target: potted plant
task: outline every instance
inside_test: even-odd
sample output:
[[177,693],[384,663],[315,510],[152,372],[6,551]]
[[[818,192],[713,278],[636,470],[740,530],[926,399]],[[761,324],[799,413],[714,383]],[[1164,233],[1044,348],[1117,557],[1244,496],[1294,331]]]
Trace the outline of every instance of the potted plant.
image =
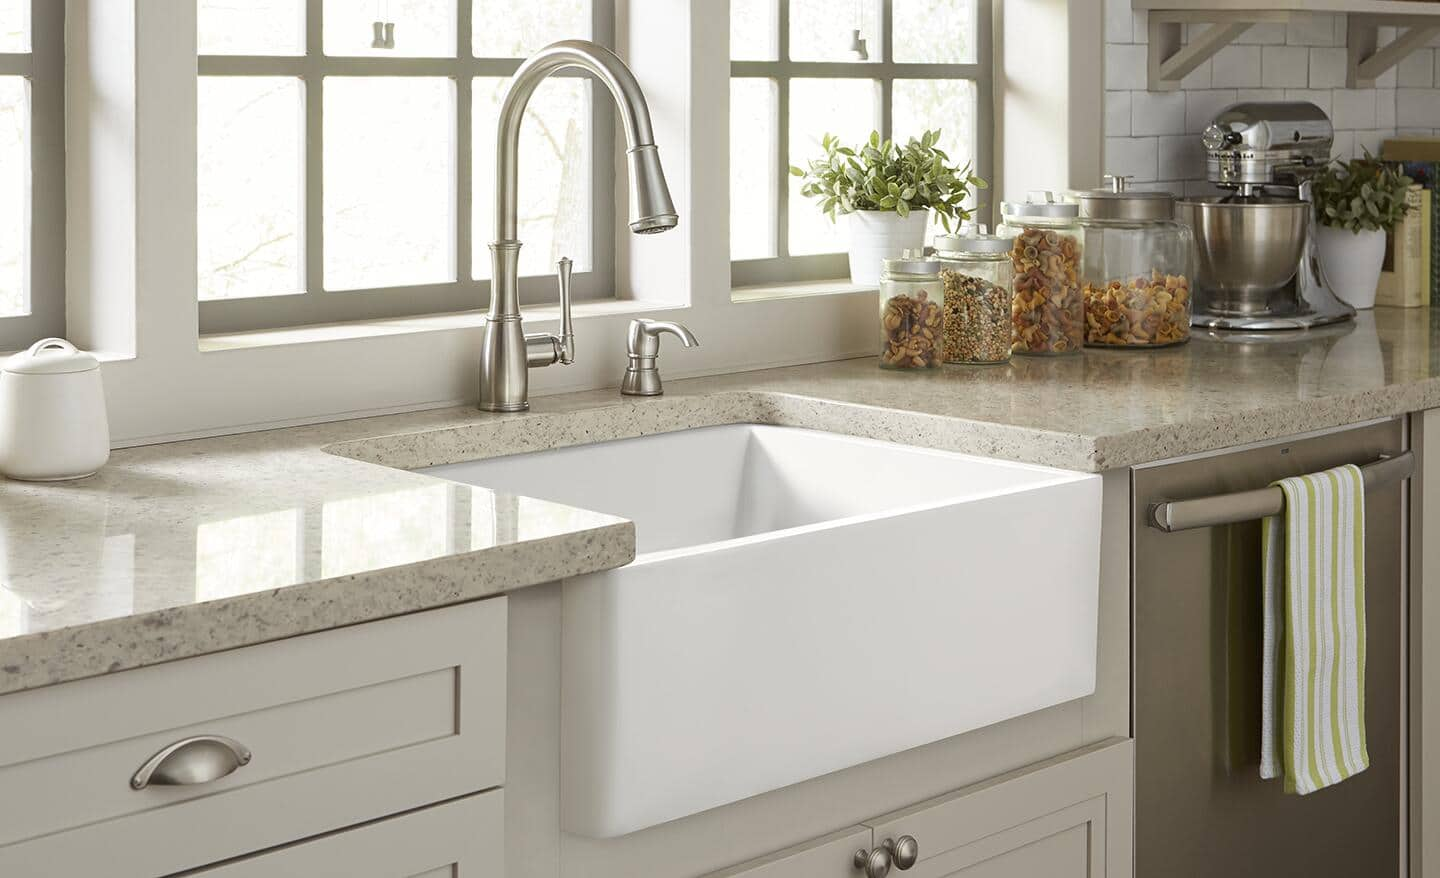
[[986,188],[987,184],[972,173],[970,164],[958,169],[937,146],[940,130],[926,130],[919,139],[912,138],[903,146],[872,131],[867,143],[859,148],[842,145],[838,137],[826,134],[821,143],[826,155],[810,162],[808,169],[791,166],[790,174],[803,178],[801,195],[818,199],[820,208],[834,222],[837,214],[849,216],[850,249],[849,254],[852,283],[877,285],[883,259],[901,256],[903,250],[923,248],[925,231],[931,210],[936,214],[947,231],[953,231],[973,214],[963,206],[971,191]]
[[1406,198],[1412,181],[1395,166],[1375,159],[1367,151],[1364,158],[1338,162],[1324,169],[1314,181],[1313,189],[1318,220],[1317,244],[1324,277],[1336,294],[1357,309],[1373,308],[1386,248],[1386,234],[1397,226],[1409,208]]

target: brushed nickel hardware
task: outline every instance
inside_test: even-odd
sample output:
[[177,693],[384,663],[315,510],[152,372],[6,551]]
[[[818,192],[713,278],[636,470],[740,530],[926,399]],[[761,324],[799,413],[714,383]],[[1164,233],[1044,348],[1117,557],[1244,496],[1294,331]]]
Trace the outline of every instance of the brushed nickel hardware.
[[909,870],[917,863],[919,854],[918,842],[912,835],[901,835],[898,839],[885,839],[882,845],[890,854],[894,866],[901,871]]
[[890,853],[883,845],[869,850],[861,849],[856,851],[853,858],[853,863],[856,869],[860,870],[866,878],[887,878],[890,872],[892,864],[892,858]]
[[152,785],[163,786],[188,786],[204,784],[226,777],[251,761],[252,755],[248,749],[233,739],[217,735],[200,735],[180,740],[166,747],[148,759],[133,776],[130,783],[133,789],[142,790]]
[[[1158,502],[1151,506],[1149,518],[1152,527],[1167,532],[1172,532],[1238,523],[1280,514],[1284,508],[1284,494],[1278,486],[1181,501]],[[1399,482],[1413,475],[1415,465],[1413,452],[1407,451],[1394,456],[1386,457],[1360,467],[1366,491]]]
[[572,318],[571,276],[573,263],[567,256],[557,261],[557,280],[561,312],[561,332],[558,336],[551,333],[534,333],[525,335],[527,363],[528,367],[538,367],[556,364],[569,365],[574,363],[575,347]]
[[[522,63],[512,78],[499,112],[495,196],[495,240],[489,245],[492,257],[492,291],[481,348],[479,409],[496,412],[522,411],[528,408],[528,369],[557,362],[569,364],[553,335],[525,335],[519,305],[518,175],[519,133],[526,106],[537,86],[554,72],[576,67],[592,74],[609,89],[617,105],[627,140],[630,187],[630,228],[636,235],[662,232],[677,226],[678,220],[653,139],[653,131],[645,97],[632,72],[614,53],[588,40],[567,40],[548,45]],[[567,273],[562,263],[562,291],[568,290]],[[568,323],[562,327],[562,340],[569,332]]]
[[661,334],[668,332],[677,336],[685,348],[695,347],[699,344],[694,336],[683,324],[667,321],[656,321],[643,318],[632,320],[629,326],[627,342],[627,353],[629,360],[621,385],[621,394],[629,396],[658,396],[664,394],[657,364]]

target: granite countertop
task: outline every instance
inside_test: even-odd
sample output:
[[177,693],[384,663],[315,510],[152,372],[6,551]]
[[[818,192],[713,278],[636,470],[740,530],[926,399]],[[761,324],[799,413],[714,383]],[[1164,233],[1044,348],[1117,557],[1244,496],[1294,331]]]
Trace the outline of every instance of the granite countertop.
[[628,563],[634,556],[634,526],[611,515],[445,482],[404,469],[712,424],[752,422],[803,426],[1076,470],[1097,472],[1440,406],[1440,315],[1423,310],[1364,313],[1356,323],[1263,342],[1199,337],[1184,347],[1148,352],[1097,351],[1062,359],[1018,359],[1009,367],[953,367],[925,374],[883,372],[870,358],[669,382],[661,399],[623,399],[612,389],[536,399],[532,413],[494,416],[463,408],[341,422],[123,450],[94,478],[57,484],[0,483],[0,694],[465,601]]

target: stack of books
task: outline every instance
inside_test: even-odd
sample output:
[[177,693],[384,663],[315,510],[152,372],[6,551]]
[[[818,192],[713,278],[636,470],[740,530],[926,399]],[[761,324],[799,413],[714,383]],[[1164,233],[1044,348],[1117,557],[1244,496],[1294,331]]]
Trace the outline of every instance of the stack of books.
[[1415,181],[1408,198],[1412,208],[1390,237],[1385,264],[1377,294],[1377,304],[1404,307],[1415,307],[1440,303],[1440,190],[1440,138],[1406,137],[1384,141],[1380,158],[1398,163],[1405,174]]

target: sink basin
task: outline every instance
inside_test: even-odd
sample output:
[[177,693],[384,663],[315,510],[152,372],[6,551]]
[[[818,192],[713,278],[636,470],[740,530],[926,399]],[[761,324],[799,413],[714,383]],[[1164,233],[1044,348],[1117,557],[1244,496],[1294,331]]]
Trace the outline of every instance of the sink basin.
[[562,817],[565,830],[599,838],[619,836],[1093,693],[1096,663],[1100,501],[1100,477],[789,427],[732,424],[428,468],[432,475],[624,516],[636,523],[637,559],[625,567],[566,580],[562,602]]

